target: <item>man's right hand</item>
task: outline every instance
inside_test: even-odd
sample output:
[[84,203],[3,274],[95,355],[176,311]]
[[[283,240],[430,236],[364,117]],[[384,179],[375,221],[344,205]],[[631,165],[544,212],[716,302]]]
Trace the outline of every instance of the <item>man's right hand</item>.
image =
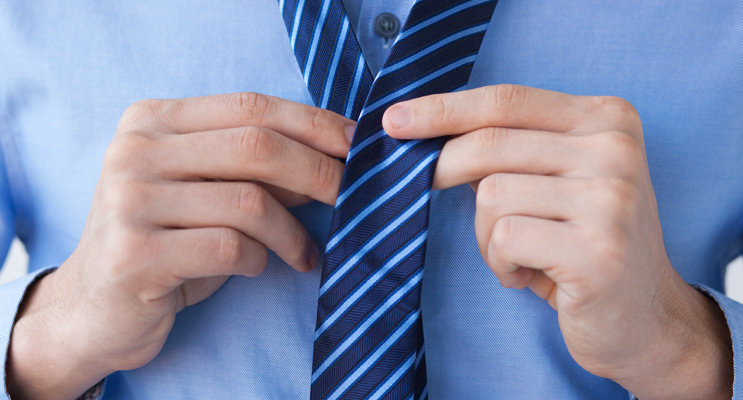
[[107,151],[92,206],[80,243],[67,261],[28,290],[13,330],[7,366],[7,386],[13,399],[74,399],[113,371],[139,368],[154,358],[161,349],[179,311],[210,296],[232,275],[258,276],[266,266],[268,248],[299,272],[311,271],[318,259],[318,250],[304,228],[286,209],[315,199],[333,205],[340,185],[344,165],[333,157],[345,158],[355,122],[325,110],[251,92],[176,100],[144,100],[133,105],[123,115],[114,138]]

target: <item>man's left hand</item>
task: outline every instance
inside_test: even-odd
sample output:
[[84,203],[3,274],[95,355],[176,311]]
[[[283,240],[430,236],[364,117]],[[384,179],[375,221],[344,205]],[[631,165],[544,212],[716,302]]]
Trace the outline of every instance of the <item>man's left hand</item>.
[[399,139],[418,139],[455,135],[443,147],[434,178],[434,190],[470,183],[477,192],[475,228],[480,252],[503,286],[521,289],[528,287],[558,312],[558,321],[567,346],[574,359],[589,372],[616,381],[641,399],[728,399],[732,398],[733,366],[729,328],[718,305],[685,283],[670,263],[665,250],[655,197],[648,170],[640,117],[630,102],[614,97],[575,96],[516,85],[499,85],[466,91],[425,97],[393,105],[384,115],[384,128],[389,135]]

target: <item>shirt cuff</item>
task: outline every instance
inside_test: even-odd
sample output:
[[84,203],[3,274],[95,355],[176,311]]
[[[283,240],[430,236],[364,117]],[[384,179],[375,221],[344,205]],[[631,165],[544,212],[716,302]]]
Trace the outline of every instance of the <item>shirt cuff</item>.
[[78,400],[100,400],[103,396],[105,389],[105,385],[106,379],[102,380],[77,399]]
[[49,267],[40,270],[8,283],[0,286],[0,350],[0,384],[0,399],[6,400],[10,398],[7,390],[6,383],[5,368],[11,333],[19,306],[25,294],[28,287],[42,277],[56,269],[56,267]]
[[[733,363],[734,372],[733,395],[732,400],[739,400],[743,399],[739,394],[743,393],[743,379],[739,379],[738,374],[740,368],[743,368],[743,352],[741,340],[743,339],[743,304],[732,299],[715,290],[703,285],[693,284],[691,286],[716,301],[720,307],[724,314],[730,331],[733,348]],[[628,393],[630,400],[639,400],[632,393]]]
[[734,378],[733,389],[733,400],[739,400],[743,398],[743,378],[739,377],[738,373],[742,371],[743,365],[743,304],[736,301],[711,288],[701,285],[694,284],[693,287],[711,298],[717,302],[724,314],[731,334],[733,357]]

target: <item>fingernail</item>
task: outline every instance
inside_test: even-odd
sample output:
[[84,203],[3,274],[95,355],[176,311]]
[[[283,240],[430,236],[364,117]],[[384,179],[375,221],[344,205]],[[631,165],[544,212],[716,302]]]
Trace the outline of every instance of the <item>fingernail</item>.
[[356,126],[357,125],[346,125],[345,130],[345,135],[349,143],[349,144],[353,142],[353,137],[355,132]]
[[319,250],[315,242],[310,237],[310,248],[308,254],[308,258],[307,258],[310,269],[314,269],[315,266],[319,258]]
[[411,119],[412,114],[412,110],[408,107],[402,106],[392,108],[387,111],[389,121],[393,128],[398,129],[403,128],[409,124]]

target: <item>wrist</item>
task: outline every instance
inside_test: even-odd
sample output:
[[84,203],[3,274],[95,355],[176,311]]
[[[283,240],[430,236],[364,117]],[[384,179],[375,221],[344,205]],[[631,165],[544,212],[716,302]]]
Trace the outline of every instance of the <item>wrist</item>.
[[56,290],[58,273],[54,272],[38,280],[29,287],[20,308],[12,331],[6,367],[6,385],[13,400],[32,399],[75,399],[112,372],[89,357],[92,352],[85,348],[85,340],[81,332],[84,328],[84,324],[80,324],[71,316],[75,313],[66,307],[68,299],[58,296]]
[[716,302],[685,283],[679,278],[680,284],[678,294],[668,307],[664,307],[665,314],[654,338],[648,341],[651,345],[642,357],[638,357],[637,362],[618,371],[615,380],[641,400],[690,399],[728,400],[732,398],[733,376],[733,358],[730,332],[724,314]]

